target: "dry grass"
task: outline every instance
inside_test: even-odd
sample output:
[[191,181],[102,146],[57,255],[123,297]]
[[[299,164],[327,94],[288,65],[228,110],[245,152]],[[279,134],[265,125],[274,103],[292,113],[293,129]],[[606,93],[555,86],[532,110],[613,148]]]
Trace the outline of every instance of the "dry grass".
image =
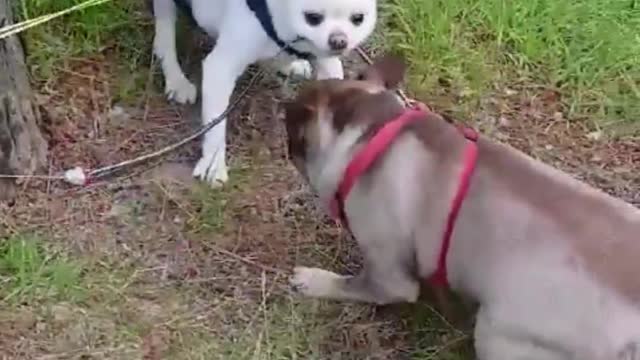
[[[286,159],[283,130],[277,120],[276,100],[282,95],[275,80],[268,77],[235,111],[230,122],[231,181],[223,190],[212,190],[194,182],[189,173],[199,151],[194,143],[158,163],[79,190],[61,183],[25,182],[16,205],[0,205],[0,359],[465,359],[469,358],[469,334],[439,316],[428,304],[377,307],[301,299],[291,294],[286,281],[293,264],[322,266],[350,274],[358,270],[359,252],[349,238],[315,206],[315,202]],[[80,164],[88,167],[107,164],[153,150],[181,138],[194,127],[193,110],[169,105],[160,94],[159,77],[142,64],[134,69],[143,80],[125,99],[119,89],[126,76],[108,48],[55,63],[56,75],[39,83],[39,98],[51,144],[51,172]],[[533,87],[516,92],[503,89],[482,100],[482,107],[468,120],[493,137],[502,140],[638,205],[640,180],[632,171],[640,162],[640,149],[632,138],[603,138],[595,142],[592,131],[562,119],[555,93]],[[149,52],[148,42],[136,47]]]
[[[134,359],[138,358],[213,359],[325,358],[328,353],[341,353],[343,358],[360,358],[372,355],[385,359],[408,348],[397,342],[405,329],[393,316],[375,316],[376,309],[365,306],[332,304],[301,300],[291,295],[285,281],[294,263],[321,264],[340,269],[352,269],[357,255],[348,239],[314,207],[313,200],[286,160],[282,130],[275,121],[271,90],[275,84],[269,78],[261,85],[260,96],[247,98],[234,116],[231,132],[231,183],[222,190],[212,190],[192,181],[188,163],[197,157],[197,144],[171,155],[163,165],[150,169],[136,169],[131,176],[97,183],[86,189],[70,188],[61,183],[26,183],[16,205],[2,208],[2,239],[30,238],[43,257],[53,254],[50,249],[60,249],[82,275],[77,282],[83,296],[77,299],[46,296],[14,303],[6,302],[0,317],[11,333],[1,334],[7,358],[71,358],[78,357]],[[149,92],[147,110],[124,106],[116,112],[108,90],[114,76],[108,62],[94,59],[70,63],[53,87],[41,88],[52,146],[51,172],[79,164],[95,165],[111,163],[162,146],[189,132],[189,111],[167,105],[155,89]],[[10,294],[13,289],[2,287],[1,294]]]

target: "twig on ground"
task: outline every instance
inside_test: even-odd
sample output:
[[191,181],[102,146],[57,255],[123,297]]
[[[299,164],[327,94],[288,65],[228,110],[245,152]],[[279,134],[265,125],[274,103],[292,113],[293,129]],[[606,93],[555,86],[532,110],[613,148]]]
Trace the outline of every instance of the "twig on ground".
[[254,261],[246,258],[234,253],[211,244],[204,245],[212,250],[237,260],[261,269],[264,271],[277,274],[288,274],[288,272],[281,269],[276,268],[261,264]]
[[263,71],[258,70],[251,79],[247,85],[223,113],[202,127],[192,134],[180,141],[148,154],[144,155],[112,165],[107,166],[92,170],[85,174],[83,169],[78,167],[67,171],[62,175],[49,176],[47,175],[16,175],[0,174],[0,179],[33,179],[56,180],[63,180],[76,185],[85,184],[87,180],[93,181],[110,175],[123,168],[143,163],[149,160],[163,156],[181,147],[203,135],[217,125],[233,111],[250,90],[263,75]]
[[471,337],[467,334],[463,334],[463,335],[457,337],[447,342],[441,346],[440,346],[427,358],[430,359],[438,359],[441,357],[437,356],[443,353],[443,352],[448,350],[469,339]]

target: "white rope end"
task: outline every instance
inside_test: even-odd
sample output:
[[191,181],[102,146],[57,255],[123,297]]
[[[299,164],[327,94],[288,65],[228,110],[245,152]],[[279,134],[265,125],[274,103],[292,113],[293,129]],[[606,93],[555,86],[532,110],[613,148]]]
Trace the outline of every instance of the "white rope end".
[[65,171],[64,176],[65,181],[71,184],[76,185],[85,185],[87,181],[87,177],[84,171],[81,167],[75,167],[75,168]]

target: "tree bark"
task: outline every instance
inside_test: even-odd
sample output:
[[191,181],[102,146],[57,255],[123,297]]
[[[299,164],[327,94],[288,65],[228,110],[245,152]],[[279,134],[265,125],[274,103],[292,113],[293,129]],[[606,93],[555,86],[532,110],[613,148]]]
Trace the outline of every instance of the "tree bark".
[[[0,175],[30,175],[40,169],[46,164],[47,144],[38,126],[40,115],[37,107],[34,103],[26,67],[23,49],[18,36],[12,36],[0,41]],[[12,4],[13,0],[0,0],[0,28],[13,23]],[[15,195],[16,180],[12,179],[0,179],[0,201],[11,200]]]

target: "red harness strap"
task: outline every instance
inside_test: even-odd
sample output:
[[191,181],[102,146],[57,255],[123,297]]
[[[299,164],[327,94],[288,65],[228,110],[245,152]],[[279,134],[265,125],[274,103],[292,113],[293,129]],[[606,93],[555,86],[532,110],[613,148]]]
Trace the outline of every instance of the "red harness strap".
[[461,207],[470,186],[470,181],[476,166],[478,154],[478,145],[477,147],[478,133],[474,130],[467,127],[460,128],[462,133],[468,141],[464,151],[464,164],[460,178],[458,189],[451,204],[438,260],[438,266],[435,272],[428,280],[433,286],[448,286],[447,267],[447,257],[450,246],[453,230]]
[[[372,138],[353,158],[347,167],[342,180],[330,205],[332,216],[340,220],[346,228],[349,228],[348,221],[345,213],[344,202],[359,177],[369,169],[372,165],[389,147],[406,126],[424,117],[425,113],[421,108],[409,109],[382,127]],[[468,140],[464,155],[464,165],[459,185],[450,209],[439,255],[437,268],[434,274],[429,277],[429,282],[436,286],[444,286],[448,285],[447,276],[447,267],[446,260],[456,219],[462,204],[468,191],[477,160],[478,152],[477,144],[478,134],[471,128],[461,128],[461,132]]]

